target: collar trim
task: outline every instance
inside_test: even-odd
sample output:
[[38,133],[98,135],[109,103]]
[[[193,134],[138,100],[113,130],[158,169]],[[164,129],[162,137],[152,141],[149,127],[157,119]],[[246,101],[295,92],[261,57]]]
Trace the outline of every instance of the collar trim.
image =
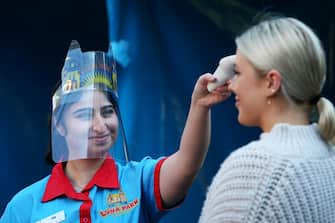
[[114,160],[110,157],[105,159],[102,165],[95,174],[91,180],[86,186],[83,191],[79,193],[75,191],[68,178],[65,174],[62,163],[59,163],[55,165],[50,176],[46,186],[42,200],[42,202],[46,202],[61,196],[67,196],[67,197],[79,200],[87,200],[89,197],[82,192],[89,191],[95,185],[102,188],[117,189],[120,187],[118,177],[118,173],[116,165]]

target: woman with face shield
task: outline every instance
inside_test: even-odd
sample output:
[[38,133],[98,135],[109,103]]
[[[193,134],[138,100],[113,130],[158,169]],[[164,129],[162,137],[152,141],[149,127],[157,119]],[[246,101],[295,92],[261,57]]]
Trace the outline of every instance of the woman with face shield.
[[[81,52],[78,42],[72,42],[62,72],[62,82],[53,97],[53,106],[51,131],[52,145],[52,159],[56,163],[50,175],[19,192],[9,203],[0,221],[2,223],[34,222],[38,223],[55,222],[158,222],[167,210],[178,206],[184,199],[197,173],[201,167],[208,149],[210,130],[210,110],[211,106],[220,102],[229,96],[227,86],[220,87],[213,92],[208,92],[207,84],[216,80],[211,74],[204,74],[198,79],[193,92],[190,110],[180,144],[179,150],[170,156],[157,159],[146,157],[137,162],[128,160],[128,152],[117,101],[118,100],[115,67],[109,54],[101,52]],[[118,145],[123,149],[124,159],[110,153],[118,149]],[[121,135],[121,144],[117,139]]]
[[73,160],[93,158],[104,158],[115,143],[118,135],[119,125],[118,115],[116,109],[116,103],[111,92],[105,91],[98,88],[96,89],[87,89],[71,93],[71,95],[66,95],[66,99],[77,100],[71,103],[66,103],[55,108],[53,113],[52,124],[52,153],[54,162],[59,162],[68,161],[67,165]]

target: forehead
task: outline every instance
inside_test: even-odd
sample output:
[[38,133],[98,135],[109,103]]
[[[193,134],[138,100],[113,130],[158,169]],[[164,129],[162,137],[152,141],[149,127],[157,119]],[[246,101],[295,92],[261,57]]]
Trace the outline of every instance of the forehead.
[[249,60],[241,51],[237,49],[236,54],[236,56],[235,67],[239,69],[243,68],[246,69],[244,68],[250,69],[257,70],[256,68]]
[[247,60],[243,54],[242,54],[240,50],[237,49],[236,52],[236,59],[235,64],[236,66],[240,66],[246,63],[247,61]]
[[73,109],[83,107],[100,107],[110,105],[112,105],[112,102],[108,99],[107,95],[108,94],[101,91],[95,90],[91,90],[93,91],[84,91],[81,96],[79,100],[70,107]]

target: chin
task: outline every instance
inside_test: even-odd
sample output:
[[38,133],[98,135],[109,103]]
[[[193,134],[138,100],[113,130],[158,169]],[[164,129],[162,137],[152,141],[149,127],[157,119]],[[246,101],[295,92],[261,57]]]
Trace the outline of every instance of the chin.
[[105,149],[101,149],[100,147],[99,149],[93,148],[95,149],[90,149],[88,152],[88,158],[101,158],[105,157],[108,153],[109,152],[109,148]]
[[96,145],[92,146],[88,149],[88,153],[90,157],[95,157],[93,156],[99,157],[103,156],[108,153],[112,145],[111,143],[107,145],[106,144],[104,145]]
[[247,125],[245,123],[245,121],[241,115],[239,114],[237,119],[238,119],[239,124],[243,125]]

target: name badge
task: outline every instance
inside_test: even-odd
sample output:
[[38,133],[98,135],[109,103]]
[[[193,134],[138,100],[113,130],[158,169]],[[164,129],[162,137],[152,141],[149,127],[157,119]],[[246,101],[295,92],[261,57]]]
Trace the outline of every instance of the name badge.
[[35,222],[36,223],[56,223],[63,222],[65,219],[65,214],[63,209],[62,211],[60,211],[45,218]]

